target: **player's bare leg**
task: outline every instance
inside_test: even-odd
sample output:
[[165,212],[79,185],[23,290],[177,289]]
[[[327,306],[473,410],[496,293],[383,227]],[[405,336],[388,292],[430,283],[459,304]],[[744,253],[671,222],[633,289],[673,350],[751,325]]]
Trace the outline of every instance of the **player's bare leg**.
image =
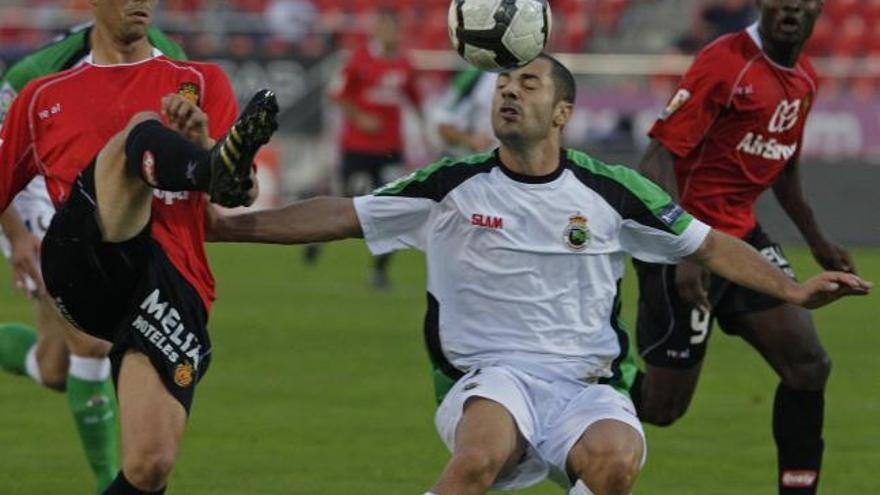
[[153,193],[153,188],[138,176],[130,172],[126,167],[126,142],[131,131],[140,124],[151,120],[160,121],[159,115],[151,112],[143,112],[133,116],[124,130],[111,138],[98,155],[95,167],[95,183],[98,207],[99,224],[101,228],[103,240],[107,242],[122,242],[133,238],[147,226],[150,218]]
[[640,391],[640,397],[633,400],[639,403],[638,409],[640,418],[643,422],[659,426],[669,426],[683,416],[687,410],[695,393],[702,366],[701,362],[690,368],[684,369],[667,368],[646,364],[645,374],[639,377],[640,383],[633,391]]
[[775,393],[773,416],[773,433],[777,448],[779,471],[779,494],[816,494],[818,485],[824,445],[822,436],[824,409],[824,389],[831,370],[830,358],[821,344],[809,311],[802,308],[787,304],[763,311],[742,315],[733,320],[720,322],[725,327],[739,334],[759,352],[782,379]]
[[70,325],[61,317],[49,296],[37,296],[33,301],[34,312],[36,316],[37,338],[36,348],[34,353],[42,384],[50,389],[63,392],[66,386],[69,364],[69,353],[65,340],[65,331]]
[[624,422],[608,419],[598,421],[589,426],[569,453],[567,464],[569,472],[584,483],[594,495],[629,495],[639,473],[644,450],[644,442],[638,431]]
[[[130,352],[124,356],[118,380],[118,399],[120,409],[124,480],[118,477],[112,488],[120,489],[117,485],[126,482],[143,492],[158,492],[164,488],[176,459],[180,442],[185,429],[187,416],[184,408],[167,390],[147,357],[140,353]],[[128,493],[122,490],[117,493]]]
[[516,466],[525,453],[526,444],[509,412],[499,403],[479,397],[472,397],[464,404],[464,411],[456,430],[454,451],[452,458],[447,464],[439,480],[432,489],[431,493],[438,495],[482,495],[488,491],[500,474]]

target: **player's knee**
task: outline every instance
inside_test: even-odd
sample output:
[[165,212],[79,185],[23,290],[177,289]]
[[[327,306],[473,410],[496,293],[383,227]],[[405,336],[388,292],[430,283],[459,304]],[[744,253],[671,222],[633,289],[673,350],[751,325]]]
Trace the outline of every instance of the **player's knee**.
[[587,485],[592,487],[600,493],[611,494],[629,494],[641,467],[642,452],[643,446],[633,443],[621,443],[607,444],[588,446],[587,465],[576,468],[577,474]]
[[131,459],[125,461],[123,469],[126,477],[132,485],[140,489],[146,491],[157,491],[165,487],[167,480],[170,475],[174,462],[174,456],[160,451],[153,451],[151,452],[143,452]]
[[825,350],[820,348],[812,352],[806,353],[792,360],[784,366],[781,372],[783,382],[791,388],[800,389],[818,389],[824,387],[830,375],[832,366],[830,357]]
[[477,448],[467,448],[456,452],[453,457],[454,470],[461,479],[467,481],[469,485],[475,485],[489,488],[488,487],[492,485],[503,467],[504,461],[499,459],[495,459],[490,453],[483,449]]

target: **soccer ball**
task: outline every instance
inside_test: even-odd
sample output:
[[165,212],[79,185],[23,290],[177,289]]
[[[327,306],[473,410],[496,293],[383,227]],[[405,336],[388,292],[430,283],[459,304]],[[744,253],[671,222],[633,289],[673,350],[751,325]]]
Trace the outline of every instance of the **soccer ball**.
[[546,0],[453,0],[450,6],[448,21],[449,35],[454,48],[466,61],[482,70],[489,71],[499,71],[524,65],[530,62],[542,52],[550,35],[552,23],[550,6]]

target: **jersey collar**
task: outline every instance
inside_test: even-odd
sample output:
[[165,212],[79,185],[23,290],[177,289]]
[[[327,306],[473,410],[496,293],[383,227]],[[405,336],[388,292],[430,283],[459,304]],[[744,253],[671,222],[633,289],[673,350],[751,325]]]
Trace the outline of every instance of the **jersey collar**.
[[564,149],[560,149],[560,158],[558,168],[549,174],[541,176],[533,176],[520,174],[513,171],[504,165],[500,156],[499,149],[494,150],[495,159],[499,168],[507,177],[516,182],[528,184],[545,184],[553,182],[561,176],[565,168],[565,162],[566,154]]
[[125,64],[95,64],[93,57],[93,52],[91,51],[86,55],[78,65],[83,64],[89,64],[98,67],[110,67],[132,65],[136,65],[163,55],[163,54],[157,47],[152,47],[151,56],[144,60],[137,62]]
[[764,59],[773,66],[784,71],[795,72],[799,63],[799,59],[796,63],[794,67],[787,67],[779,64],[770,58],[764,50],[763,47],[763,42],[759,30],[759,21],[756,22],[745,29],[749,36],[759,49]]

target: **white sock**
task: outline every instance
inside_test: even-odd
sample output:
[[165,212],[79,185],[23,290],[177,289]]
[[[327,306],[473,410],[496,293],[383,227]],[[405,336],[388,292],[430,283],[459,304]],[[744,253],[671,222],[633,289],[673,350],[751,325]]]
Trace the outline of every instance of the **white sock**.
[[111,367],[109,359],[105,357],[99,358],[93,358],[77,356],[71,354],[70,359],[69,374],[77,379],[85,381],[98,382],[106,380],[110,375]]
[[38,384],[42,385],[43,383],[36,356],[37,346],[35,343],[28,351],[26,355],[25,365],[26,373]]
[[593,495],[592,493],[585,485],[581,480],[578,480],[574,487],[573,486],[569,492],[569,495]]
[[425,494],[423,495],[436,495],[435,493],[428,491],[430,492],[425,492]]

